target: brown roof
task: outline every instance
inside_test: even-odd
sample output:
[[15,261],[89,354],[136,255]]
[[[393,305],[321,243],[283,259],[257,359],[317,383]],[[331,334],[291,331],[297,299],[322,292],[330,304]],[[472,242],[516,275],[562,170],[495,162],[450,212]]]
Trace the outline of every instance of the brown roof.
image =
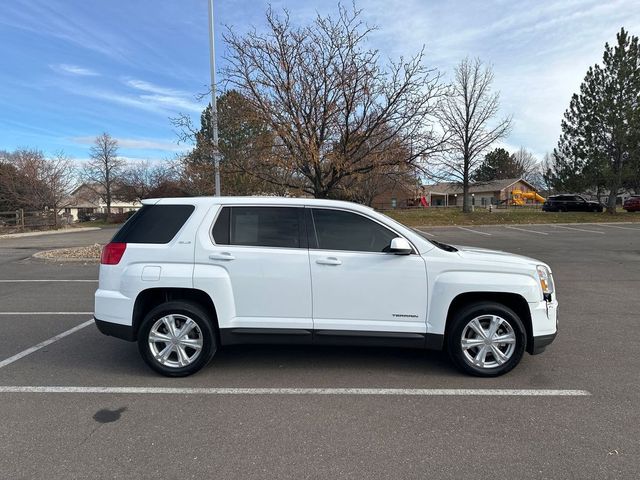
[[[469,193],[492,192],[500,191],[518,182],[522,182],[527,185],[530,189],[537,191],[535,187],[525,180],[521,178],[514,178],[510,179],[497,180],[482,182],[471,182],[469,185]],[[425,192],[445,194],[459,194],[463,193],[463,188],[461,183],[455,182],[444,182],[440,183],[428,185],[423,185]]]

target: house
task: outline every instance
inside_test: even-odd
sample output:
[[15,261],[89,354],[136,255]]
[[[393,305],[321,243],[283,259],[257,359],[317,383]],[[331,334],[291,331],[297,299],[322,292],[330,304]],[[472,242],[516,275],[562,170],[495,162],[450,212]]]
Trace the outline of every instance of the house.
[[[474,182],[469,184],[469,193],[471,196],[471,204],[477,206],[485,206],[512,203],[513,197],[513,191],[529,192],[538,193],[538,190],[532,184],[521,178],[515,178],[511,179],[497,180],[482,182]],[[426,197],[428,204],[432,206],[463,206],[463,189],[461,184],[456,182],[446,182],[430,185],[424,185],[421,187],[422,195]],[[529,204],[534,204],[535,200],[528,199],[523,202]]]
[[[96,214],[107,214],[106,204],[101,197],[100,192],[104,192],[104,187],[97,185],[82,184],[72,192],[68,199],[64,202],[65,206],[59,213],[69,223],[79,221]],[[140,202],[136,201],[130,201],[121,199],[116,196],[112,196],[111,209],[111,214],[122,214],[130,211],[137,210],[142,206]]]
[[405,208],[417,205],[416,199],[420,196],[416,192],[417,185],[401,181],[394,181],[381,191],[374,196],[370,204],[371,207],[380,210],[386,210],[400,208]]

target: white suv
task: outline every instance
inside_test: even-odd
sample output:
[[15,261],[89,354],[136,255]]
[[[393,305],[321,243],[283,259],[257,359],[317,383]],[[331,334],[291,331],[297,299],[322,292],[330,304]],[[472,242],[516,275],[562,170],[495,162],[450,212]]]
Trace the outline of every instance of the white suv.
[[156,371],[167,376],[186,376],[206,366],[220,346],[245,343],[346,344],[446,349],[454,363],[465,372],[481,376],[494,376],[506,373],[517,365],[524,353],[537,354],[555,339],[557,303],[550,269],[546,264],[529,258],[490,250],[451,246],[432,241],[368,207],[341,201],[287,198],[200,197],[146,200],[143,207],[122,227],[102,252],[98,290],[95,294],[95,322],[102,333],[138,343],[142,358]]

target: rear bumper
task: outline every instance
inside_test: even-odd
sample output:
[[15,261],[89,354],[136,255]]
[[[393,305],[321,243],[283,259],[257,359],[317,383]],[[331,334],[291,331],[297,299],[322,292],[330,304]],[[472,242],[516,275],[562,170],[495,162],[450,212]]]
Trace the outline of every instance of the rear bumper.
[[135,335],[134,329],[130,326],[104,321],[94,317],[95,322],[97,327],[100,332],[106,335],[111,336],[132,342],[136,340]]
[[130,298],[124,295],[119,291],[100,288],[94,293],[94,315],[102,321],[126,325],[131,323],[135,298]]

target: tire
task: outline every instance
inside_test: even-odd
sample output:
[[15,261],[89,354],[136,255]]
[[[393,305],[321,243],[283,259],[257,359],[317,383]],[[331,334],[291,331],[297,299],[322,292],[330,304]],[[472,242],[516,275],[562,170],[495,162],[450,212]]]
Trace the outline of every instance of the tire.
[[[510,371],[520,362],[526,347],[526,331],[522,322],[516,313],[502,304],[491,302],[480,302],[463,308],[457,312],[452,319],[452,324],[447,336],[447,350],[452,361],[461,371],[475,376],[486,377],[493,377],[502,375]],[[479,326],[487,337],[490,333],[495,321],[497,329],[493,337],[502,337],[506,342],[499,342],[483,341],[485,337],[481,337],[478,333]],[[484,360],[481,364],[483,353],[480,349],[484,349]],[[463,338],[467,346],[463,348]]]
[[567,212],[567,211],[566,207],[558,207],[557,212],[561,213],[566,212]]
[[[163,375],[171,377],[181,377],[190,375],[195,373],[208,364],[217,350],[217,343],[211,316],[200,306],[194,303],[179,301],[171,301],[160,305],[151,310],[145,317],[138,333],[138,347],[143,360],[155,371]],[[190,328],[182,338],[179,332],[186,327]],[[154,341],[149,337],[153,334]],[[167,342],[162,341],[166,336]]]

